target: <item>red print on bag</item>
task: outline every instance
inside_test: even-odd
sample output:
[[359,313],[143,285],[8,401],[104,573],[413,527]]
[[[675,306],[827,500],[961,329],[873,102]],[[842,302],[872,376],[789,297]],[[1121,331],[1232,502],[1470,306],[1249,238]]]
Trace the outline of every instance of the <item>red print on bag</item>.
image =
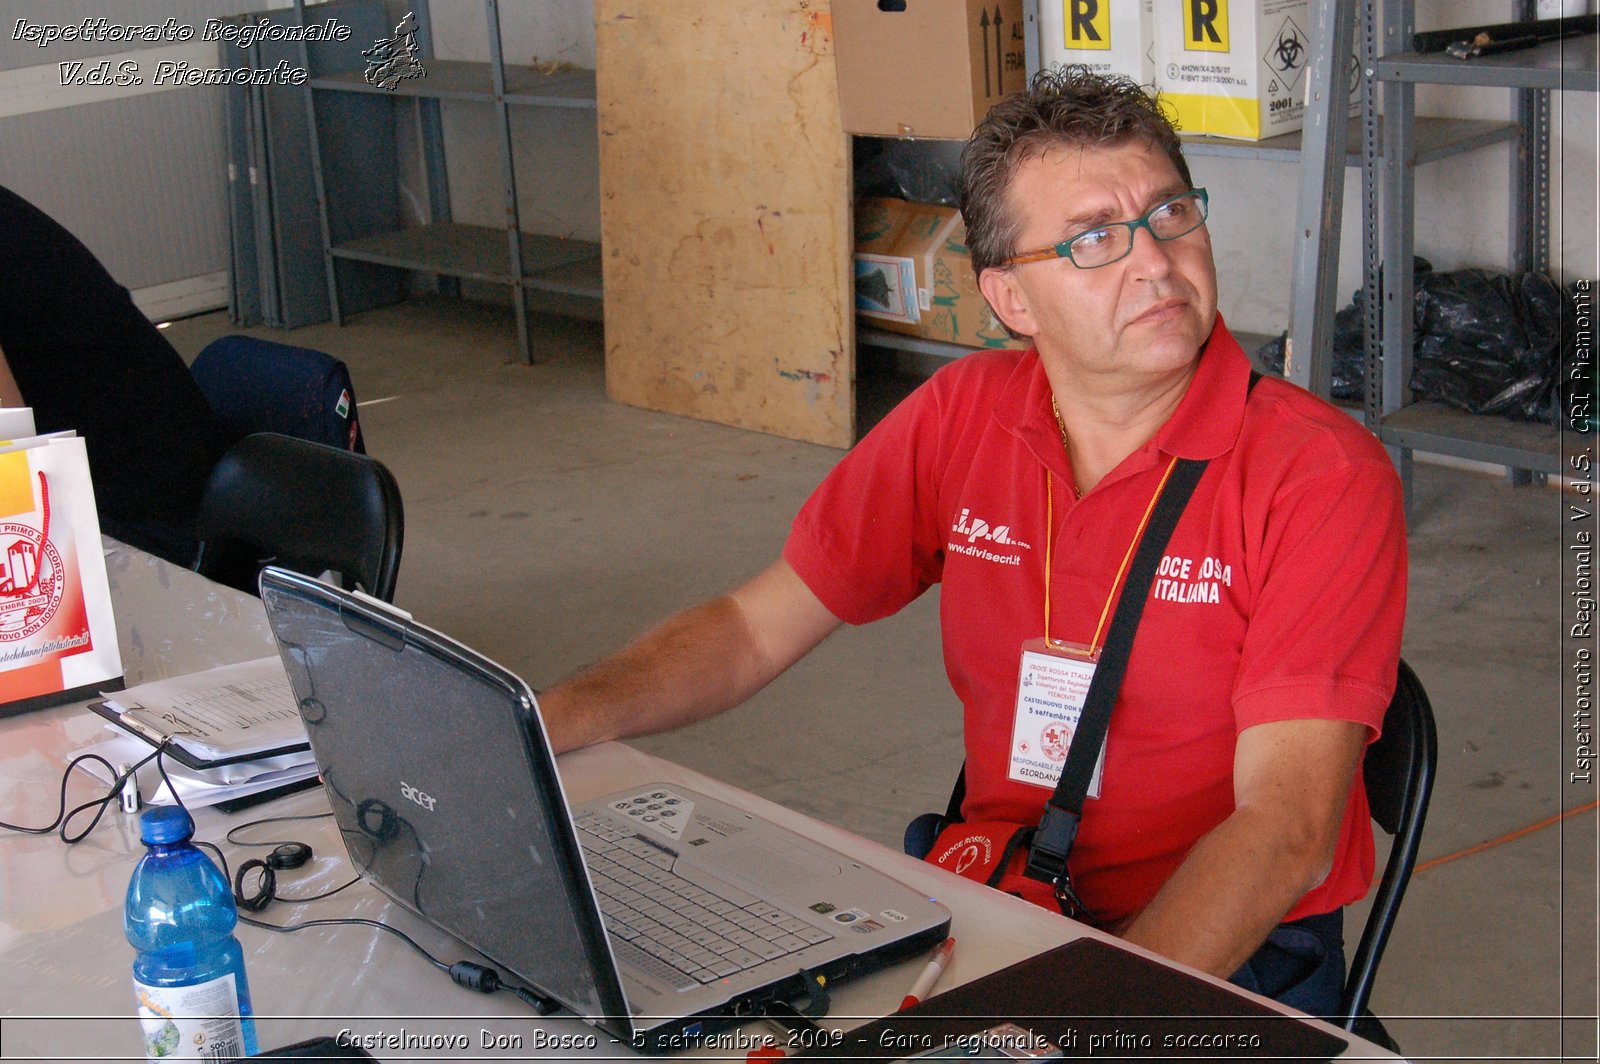
[[11,642],[27,638],[44,628],[54,616],[63,598],[62,560],[54,545],[44,538],[39,529],[23,523],[4,522],[0,524],[0,642]]
[[935,858],[935,862],[949,868],[957,874],[962,874],[980,860],[985,866],[993,861],[992,842],[988,837],[981,835],[968,835],[953,844]]

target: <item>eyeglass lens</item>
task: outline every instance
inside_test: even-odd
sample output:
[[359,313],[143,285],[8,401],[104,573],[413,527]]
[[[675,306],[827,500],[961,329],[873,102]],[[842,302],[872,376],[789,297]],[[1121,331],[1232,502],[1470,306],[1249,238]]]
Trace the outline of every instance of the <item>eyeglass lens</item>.
[[1159,204],[1143,219],[1109,225],[1081,234],[1068,243],[1068,252],[1074,264],[1082,268],[1091,268],[1111,263],[1125,256],[1131,251],[1135,229],[1144,224],[1158,240],[1173,240],[1192,232],[1205,222],[1207,214],[1205,197],[1197,190],[1176,196]]

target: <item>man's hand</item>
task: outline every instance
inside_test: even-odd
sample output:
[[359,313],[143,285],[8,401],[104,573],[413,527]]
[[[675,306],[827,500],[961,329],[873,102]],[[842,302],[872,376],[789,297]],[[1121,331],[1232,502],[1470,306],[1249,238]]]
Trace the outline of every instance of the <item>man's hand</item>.
[[839,627],[842,622],[823,605],[786,562],[779,560],[736,590],[671,617],[609,657],[540,694],[540,706],[553,748],[558,752],[604,740],[663,731],[709,717],[745,701]]
[[1150,904],[1128,925],[1123,938],[1226,979],[1240,967],[1305,893],[1323,881],[1330,870],[1349,792],[1369,733],[1363,724],[1330,720],[1291,720],[1254,725],[1240,734],[1235,759],[1235,812],[1200,840]]

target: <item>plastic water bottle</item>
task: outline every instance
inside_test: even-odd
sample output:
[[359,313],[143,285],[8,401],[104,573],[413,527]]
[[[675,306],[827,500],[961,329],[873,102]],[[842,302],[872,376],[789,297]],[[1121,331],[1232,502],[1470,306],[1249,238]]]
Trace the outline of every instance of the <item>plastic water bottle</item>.
[[215,863],[190,842],[195,827],[187,812],[173,805],[148,808],[140,817],[141,839],[148,849],[135,868],[126,896],[124,918],[126,937],[137,952],[132,968],[134,988],[149,1062],[179,1059],[211,1061],[232,1060],[258,1052],[241,944],[233,934],[238,915],[229,885]]

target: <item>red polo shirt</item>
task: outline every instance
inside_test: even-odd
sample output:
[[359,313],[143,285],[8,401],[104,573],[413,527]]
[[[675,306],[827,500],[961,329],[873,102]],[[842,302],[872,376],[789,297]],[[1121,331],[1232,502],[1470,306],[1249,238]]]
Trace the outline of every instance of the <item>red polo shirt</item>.
[[[1219,318],[1189,388],[1167,425],[1076,503],[1066,454],[1051,409],[1049,386],[1036,351],[974,353],[937,372],[852,450],[818,488],[796,518],[783,556],[831,612],[855,625],[890,615],[938,582],[945,668],[966,715],[967,819],[1036,823],[1051,787],[1009,780],[1020,653],[1023,642],[1043,635],[1045,538],[1054,536],[1050,637],[1089,644],[1131,538],[1172,455],[1211,460],[1169,543],[1139,627],[1108,734],[1101,797],[1088,800],[1070,863],[1084,902],[1110,923],[1141,911],[1198,840],[1233,810],[1232,768],[1237,734],[1251,725],[1283,719],[1322,718],[1363,722],[1375,738],[1393,690],[1404,615],[1407,553],[1399,478],[1382,446],[1354,419],[1285,381],[1264,378],[1246,400],[1250,363]],[[1326,912],[1363,896],[1372,878],[1374,851],[1366,797],[1358,775],[1347,805],[1332,872],[1286,918]],[[1046,529],[1046,473],[1054,477],[1054,528]]]

